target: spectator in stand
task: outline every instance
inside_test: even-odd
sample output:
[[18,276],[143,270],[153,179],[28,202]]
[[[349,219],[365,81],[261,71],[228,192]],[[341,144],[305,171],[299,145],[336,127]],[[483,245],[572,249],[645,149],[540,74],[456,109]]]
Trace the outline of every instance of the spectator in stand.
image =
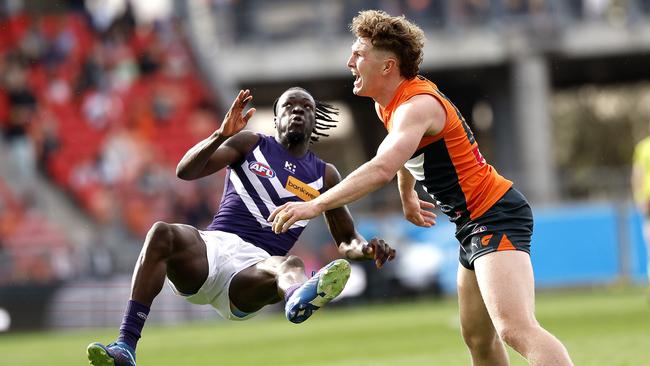
[[36,170],[36,160],[34,143],[29,135],[30,131],[30,123],[34,113],[36,101],[35,97],[27,84],[26,77],[26,70],[17,58],[8,63],[7,73],[4,82],[7,91],[9,104],[9,118],[4,130],[4,136],[8,148],[9,154],[10,172],[11,176],[20,181],[25,190],[29,190],[34,179],[34,175]]

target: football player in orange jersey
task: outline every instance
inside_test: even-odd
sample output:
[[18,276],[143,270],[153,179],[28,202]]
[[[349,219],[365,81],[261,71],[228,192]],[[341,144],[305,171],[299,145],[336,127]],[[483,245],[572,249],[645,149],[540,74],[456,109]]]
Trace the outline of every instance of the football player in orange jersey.
[[458,275],[457,280],[462,335],[470,351],[473,365],[509,365],[504,342],[516,350],[533,365],[573,365],[568,352],[560,341],[539,325],[534,315],[534,277],[529,253],[533,226],[532,212],[527,200],[483,158],[469,126],[451,101],[430,81],[417,74],[423,55],[424,34],[420,28],[403,17],[393,17],[381,11],[361,11],[353,20],[351,28],[356,38],[347,64],[355,78],[353,93],[374,99],[377,114],[389,132],[379,147],[375,157],[355,170],[339,184],[317,198],[305,203],[288,203],[276,209],[269,217],[276,233],[284,232],[297,221],[317,216],[324,211],[350,203],[388,183],[397,175],[400,195],[406,219],[418,226],[429,227],[435,224],[436,215],[429,211],[433,204],[419,199],[414,187],[417,180],[457,226],[456,237],[460,242]]

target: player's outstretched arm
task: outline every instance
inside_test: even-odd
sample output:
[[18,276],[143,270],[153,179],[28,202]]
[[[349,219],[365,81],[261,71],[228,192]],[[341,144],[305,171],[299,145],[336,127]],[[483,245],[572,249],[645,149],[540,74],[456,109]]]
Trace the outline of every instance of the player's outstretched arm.
[[[384,240],[376,238],[366,241],[356,230],[354,226],[354,222],[349,211],[346,206],[323,212],[329,229],[338,247],[339,253],[352,260],[374,260],[377,268],[381,268],[386,262],[395,258],[396,251],[387,244]],[[340,175],[336,168],[331,164],[327,164],[325,179],[328,189],[337,184],[341,179]]]
[[186,180],[197,179],[211,174],[222,169],[232,163],[242,159],[251,147],[258,141],[259,137],[254,133],[242,130],[255,112],[255,107],[243,113],[244,108],[253,98],[249,90],[240,90],[218,130],[188,150],[177,166],[176,173],[179,178]]
[[415,152],[421,140],[425,133],[433,136],[442,131],[446,123],[445,110],[433,97],[425,95],[418,95],[396,109],[392,119],[392,129],[380,145],[374,158],[359,167],[337,185],[310,202],[289,202],[276,208],[269,216],[267,220],[272,223],[272,230],[276,233],[285,233],[296,221],[312,218],[325,211],[336,208],[357,200],[391,181],[403,165]]

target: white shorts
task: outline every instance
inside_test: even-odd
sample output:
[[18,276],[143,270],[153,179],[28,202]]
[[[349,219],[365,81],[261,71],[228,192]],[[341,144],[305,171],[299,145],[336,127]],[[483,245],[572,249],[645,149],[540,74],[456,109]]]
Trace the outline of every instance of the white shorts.
[[209,269],[208,278],[196,294],[186,295],[177,290],[171,281],[167,281],[175,293],[184,297],[190,303],[203,305],[208,304],[212,305],[222,318],[232,320],[244,320],[252,317],[258,313],[249,313],[242,317],[233,314],[229,297],[229,288],[232,278],[241,271],[271,256],[267,252],[243,240],[237,235],[221,231],[204,231],[198,230],[205,244]]

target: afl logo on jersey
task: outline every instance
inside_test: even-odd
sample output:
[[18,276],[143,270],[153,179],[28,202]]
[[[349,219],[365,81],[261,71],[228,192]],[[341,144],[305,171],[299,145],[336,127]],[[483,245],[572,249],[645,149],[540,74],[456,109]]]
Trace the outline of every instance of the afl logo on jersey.
[[277,175],[276,174],[273,169],[272,169],[267,165],[263,163],[255,161],[256,162],[251,162],[248,167],[252,172],[261,177],[266,178],[273,178]]

